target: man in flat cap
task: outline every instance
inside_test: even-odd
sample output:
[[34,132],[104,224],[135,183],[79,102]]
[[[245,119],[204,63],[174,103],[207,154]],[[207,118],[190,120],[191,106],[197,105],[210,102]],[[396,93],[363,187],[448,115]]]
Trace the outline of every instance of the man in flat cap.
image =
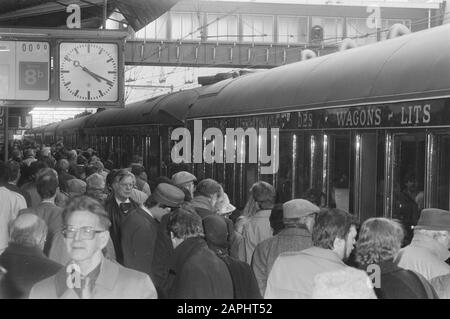
[[172,177],[172,183],[184,191],[186,197],[185,198],[186,201],[190,201],[194,198],[195,184],[194,184],[197,180],[197,178],[192,174],[186,171],[182,171],[175,173]]
[[449,247],[450,241],[450,212],[444,210],[433,208],[428,208],[422,210],[419,220],[414,229],[414,236],[410,244],[402,249],[397,257],[399,261],[398,265],[403,268],[415,271],[424,276],[428,281],[435,277],[450,274],[450,266],[444,261],[450,257]]
[[254,252],[251,264],[257,280],[261,295],[264,295],[267,279],[274,263],[277,257],[282,253],[292,251],[300,251],[312,246],[311,233],[315,218],[315,214],[319,212],[320,208],[308,201],[303,199],[293,199],[283,204],[283,222],[285,227],[280,233],[275,236],[265,240],[257,245]]
[[121,229],[121,246],[123,253],[123,266],[146,273],[153,279],[152,266],[156,239],[161,218],[173,208],[179,207],[184,201],[184,194],[178,187],[164,183],[160,183],[152,194],[143,205],[126,215],[122,222]]
[[308,299],[312,297],[314,286],[314,279],[316,275],[326,272],[344,270],[348,267],[344,262],[350,255],[354,247],[357,232],[354,217],[350,214],[337,208],[329,209],[322,209],[316,216],[312,230],[312,240],[313,246],[298,252],[287,252],[280,254],[274,263],[268,277],[264,298],[267,299]]

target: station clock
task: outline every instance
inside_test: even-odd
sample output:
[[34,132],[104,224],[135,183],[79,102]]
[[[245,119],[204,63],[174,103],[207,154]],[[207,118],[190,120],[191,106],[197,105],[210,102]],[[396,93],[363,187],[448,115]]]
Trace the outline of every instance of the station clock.
[[119,47],[117,43],[113,43],[87,42],[83,43],[77,42],[61,42],[59,45],[59,97],[61,101],[112,102],[118,101],[119,97],[119,88],[118,81],[119,71],[118,53]]

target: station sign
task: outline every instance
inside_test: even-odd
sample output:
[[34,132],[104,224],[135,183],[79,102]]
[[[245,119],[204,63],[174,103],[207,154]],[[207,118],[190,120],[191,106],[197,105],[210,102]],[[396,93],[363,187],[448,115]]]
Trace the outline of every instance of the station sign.
[[363,129],[386,128],[405,128],[436,127],[449,126],[450,120],[450,99],[438,99],[440,100],[416,101],[387,104],[367,105],[323,109],[293,112],[277,114],[270,126],[277,126],[284,129]]
[[0,100],[18,100],[47,101],[50,97],[50,43],[45,41],[4,41],[0,40]]

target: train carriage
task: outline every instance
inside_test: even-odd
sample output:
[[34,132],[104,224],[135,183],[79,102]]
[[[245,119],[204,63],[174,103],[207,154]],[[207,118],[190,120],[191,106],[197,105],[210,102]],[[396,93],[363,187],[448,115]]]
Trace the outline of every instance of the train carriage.
[[133,155],[141,155],[144,159],[144,165],[148,168],[150,176],[155,177],[162,175],[169,175],[176,170],[176,166],[172,165],[170,155],[172,144],[170,134],[174,127],[183,126],[185,117],[190,106],[198,96],[200,88],[156,97],[128,105],[126,109],[111,109],[102,111],[92,115],[86,120],[82,133],[86,136],[84,145],[89,145],[99,151],[103,158],[109,158],[117,165],[123,167],[129,165]]
[[56,127],[55,132],[56,136],[60,137],[64,143],[65,147],[72,149],[76,148],[78,145],[82,145],[85,141],[84,127],[87,120],[91,115],[87,115],[82,117],[70,120],[63,121]]
[[[450,25],[442,26],[370,45],[325,56],[214,84],[201,94],[190,110],[187,120],[189,127],[194,127],[195,120],[201,120],[202,129],[219,128],[225,137],[225,128],[255,128],[258,133],[258,157],[262,154],[260,147],[262,138],[261,129],[279,128],[279,170],[273,174],[261,174],[261,159],[255,163],[195,164],[197,176],[224,178],[227,190],[235,202],[242,208],[249,186],[258,179],[273,182],[283,200],[299,196],[309,188],[320,189],[325,195],[326,204],[350,211],[363,220],[371,216],[393,216],[408,225],[416,223],[420,207],[449,208],[450,184],[450,165],[446,159],[450,150],[450,32]],[[249,139],[241,145],[234,143],[234,152],[251,152]]]
[[63,137],[56,134],[56,131],[61,122],[57,122],[46,125],[43,129],[42,135],[43,137],[43,144],[45,144],[49,145],[54,144]]
[[[104,158],[115,152],[129,156],[136,153],[143,155],[145,165],[151,172],[150,176],[170,175],[186,164],[199,178],[212,177],[223,183],[232,202],[242,208],[245,203],[249,187],[257,180],[265,180],[275,185],[281,201],[300,196],[311,187],[324,193],[324,205],[333,205],[352,212],[361,220],[374,216],[388,216],[400,219],[408,226],[414,224],[422,207],[450,208],[450,165],[447,159],[450,154],[450,27],[445,25],[361,47],[227,80],[192,90],[178,92],[143,101],[121,110],[106,110],[88,117],[82,130],[87,137],[87,143],[98,149]],[[181,127],[188,128],[191,151],[178,165],[171,164],[173,147],[181,141],[171,139],[175,129]],[[118,156],[116,164],[124,166],[130,158]],[[205,153],[209,153],[216,161],[205,161]]]

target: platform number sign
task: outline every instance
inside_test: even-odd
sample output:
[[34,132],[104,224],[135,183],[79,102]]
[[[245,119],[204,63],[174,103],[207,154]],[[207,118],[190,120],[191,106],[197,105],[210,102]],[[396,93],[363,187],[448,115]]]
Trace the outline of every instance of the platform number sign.
[[19,64],[19,90],[48,90],[48,63],[44,62],[32,62],[21,61]]
[[0,41],[0,99],[7,100],[33,100],[42,101],[49,100],[50,66],[50,46],[49,42],[26,41]]
[[49,43],[43,42],[17,42],[17,72],[18,76],[17,79],[19,93],[27,99],[36,99],[38,100],[43,99],[45,100],[49,98],[49,54],[50,50]]

